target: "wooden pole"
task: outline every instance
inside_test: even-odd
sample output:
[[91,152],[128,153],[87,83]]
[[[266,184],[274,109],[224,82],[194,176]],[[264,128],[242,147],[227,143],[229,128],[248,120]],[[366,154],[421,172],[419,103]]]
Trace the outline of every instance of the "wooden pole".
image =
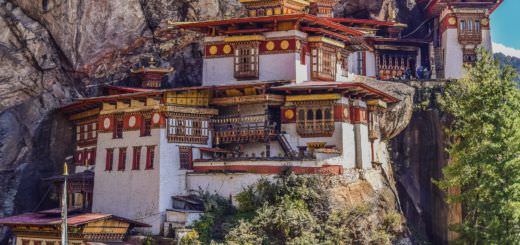
[[63,174],[64,178],[63,188],[62,199],[62,232],[61,237],[62,245],[68,245],[68,231],[67,218],[68,210],[67,212],[68,200],[67,184],[68,172],[68,168],[67,163],[64,163],[64,170]]

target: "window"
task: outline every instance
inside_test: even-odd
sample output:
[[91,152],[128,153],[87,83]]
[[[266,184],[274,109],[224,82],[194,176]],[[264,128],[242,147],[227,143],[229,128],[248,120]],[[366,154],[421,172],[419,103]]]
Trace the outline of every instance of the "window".
[[48,9],[48,0],[42,0],[41,4],[42,2],[42,10],[44,11],[48,11],[49,7]]
[[22,239],[22,245],[30,245],[30,240]]
[[56,245],[56,242],[54,241],[47,241],[46,240],[45,245]]
[[140,164],[141,150],[141,146],[135,146],[137,147],[133,147],[133,155],[132,166],[132,170],[139,170],[140,168]]
[[152,122],[151,118],[143,118],[143,120],[141,122],[141,136],[150,136],[151,134],[151,128]]
[[192,149],[191,147],[183,146],[179,146],[179,154],[180,168],[183,169],[192,169]]
[[155,146],[147,146],[147,150],[146,165],[146,169],[153,169],[155,153]]
[[33,245],[42,245],[42,241],[34,240],[33,243]]
[[360,75],[366,75],[365,72],[365,52],[363,51],[359,51],[361,52],[357,52],[357,74]]
[[113,149],[106,149],[106,164],[105,169],[106,171],[110,171],[112,170],[113,162]]
[[298,107],[297,111],[298,115],[297,120],[297,131],[300,136],[305,137],[331,137],[335,129],[334,124],[334,119],[333,114],[332,105],[325,105],[305,105]]
[[167,126],[168,130],[167,133],[169,142],[184,143],[196,143],[203,144],[207,143],[209,136],[209,121],[205,118],[198,118],[188,115],[178,115],[172,119],[172,117],[168,118],[167,122]]
[[115,123],[113,130],[113,137],[114,139],[118,139],[123,137],[123,119],[121,118],[116,118]]
[[126,160],[126,148],[119,148],[118,168],[119,171],[123,171],[125,170]]
[[337,63],[336,60],[337,56],[336,49],[328,46],[322,45],[318,45],[320,46],[313,47],[311,51],[311,75],[312,79],[319,80],[335,80],[336,74],[336,67]]
[[235,78],[240,79],[254,79],[258,78],[259,74],[258,53],[259,55],[258,47],[258,43],[250,43],[238,45],[234,48],[235,52],[234,63],[234,74]]

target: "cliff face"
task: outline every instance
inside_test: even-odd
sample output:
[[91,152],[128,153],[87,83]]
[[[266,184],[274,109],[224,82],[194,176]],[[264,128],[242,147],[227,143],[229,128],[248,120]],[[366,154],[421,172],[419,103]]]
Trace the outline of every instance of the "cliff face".
[[[173,66],[177,71],[167,79],[170,86],[197,85],[201,80],[202,52],[194,34],[181,31],[167,31],[163,29],[165,20],[190,21],[232,17],[244,14],[241,5],[235,0],[101,0],[97,1],[75,0],[0,0],[0,181],[0,216],[30,211],[49,205],[47,192],[50,187],[40,179],[60,172],[63,158],[72,154],[71,141],[71,126],[53,110],[77,98],[95,94],[99,84],[118,83],[128,75],[128,67],[149,56],[154,56]],[[340,16],[402,21],[409,24],[408,32],[417,26],[422,14],[415,0],[342,0],[336,7],[335,11]],[[393,138],[403,130],[412,116],[411,111],[413,91],[389,84],[379,84],[405,99],[387,114],[383,130],[385,138]],[[409,136],[398,136],[397,139],[408,147],[411,153],[418,146],[404,140]],[[435,125],[425,125],[418,131],[429,130]],[[424,148],[428,142],[426,137],[420,144]],[[401,162],[405,159],[393,157],[394,161]],[[419,159],[413,164],[422,164],[423,159]],[[397,172],[405,175],[410,173],[405,171]],[[418,184],[413,181],[406,184]]]

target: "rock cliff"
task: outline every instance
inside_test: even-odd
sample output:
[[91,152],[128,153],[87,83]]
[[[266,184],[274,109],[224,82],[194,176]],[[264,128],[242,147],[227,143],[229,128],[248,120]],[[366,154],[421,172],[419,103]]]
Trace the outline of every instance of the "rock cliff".
[[[49,205],[48,194],[50,186],[41,179],[59,172],[63,159],[72,153],[70,145],[70,126],[65,120],[55,113],[55,109],[76,98],[95,95],[99,84],[118,83],[127,76],[129,66],[149,56],[159,58],[173,66],[177,71],[168,77],[169,86],[197,85],[201,79],[202,52],[194,34],[185,32],[164,30],[164,20],[191,21],[239,16],[243,14],[242,6],[235,0],[101,0],[97,1],[75,0],[0,0],[0,216],[35,210]],[[409,27],[405,32],[410,33],[420,24],[421,8],[412,0],[343,0],[334,8],[338,16],[369,18],[384,20],[395,20],[407,23]],[[417,120],[418,115],[411,115],[413,88],[387,83],[378,85],[404,100],[385,115],[389,122],[399,117],[398,123],[385,123],[383,133],[386,139],[393,138],[404,130],[410,118]],[[427,140],[416,142],[407,141],[411,130],[409,126],[404,135],[397,136],[393,149],[406,145],[406,152],[419,152],[423,149],[428,149]],[[439,127],[425,118],[416,130],[428,132]],[[410,173],[403,167],[398,169],[398,179]],[[407,162],[398,155],[391,158],[397,162]],[[418,168],[424,159],[418,159],[414,163]],[[402,181],[408,185],[418,183]],[[436,159],[428,159],[432,164]]]

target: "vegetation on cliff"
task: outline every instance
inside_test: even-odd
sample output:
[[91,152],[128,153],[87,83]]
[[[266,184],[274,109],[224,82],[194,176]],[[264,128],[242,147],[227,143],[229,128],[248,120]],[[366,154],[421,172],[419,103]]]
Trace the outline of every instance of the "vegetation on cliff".
[[[185,244],[220,242],[227,244],[350,244],[357,243],[390,244],[398,235],[402,234],[401,215],[391,209],[391,205],[384,204],[378,199],[348,208],[336,208],[330,201],[328,190],[334,181],[326,180],[327,177],[307,176],[299,176],[292,174],[277,177],[274,181],[262,180],[246,189],[237,196],[238,208],[233,207],[227,199],[210,194],[202,194],[206,204],[206,212],[200,220],[193,225],[198,234],[190,234],[190,239],[184,239]],[[199,240],[194,243],[194,239]]]
[[498,62],[488,53],[481,51],[479,60],[474,67],[469,69],[466,77],[447,86],[442,102],[443,109],[452,115],[453,121],[448,134],[452,140],[448,150],[452,162],[443,170],[444,178],[437,184],[446,191],[449,201],[453,203],[461,203],[464,216],[462,222],[451,227],[460,234],[460,240],[468,244],[517,244],[520,238],[520,91],[516,87],[514,80],[517,76],[511,67],[500,68]]

